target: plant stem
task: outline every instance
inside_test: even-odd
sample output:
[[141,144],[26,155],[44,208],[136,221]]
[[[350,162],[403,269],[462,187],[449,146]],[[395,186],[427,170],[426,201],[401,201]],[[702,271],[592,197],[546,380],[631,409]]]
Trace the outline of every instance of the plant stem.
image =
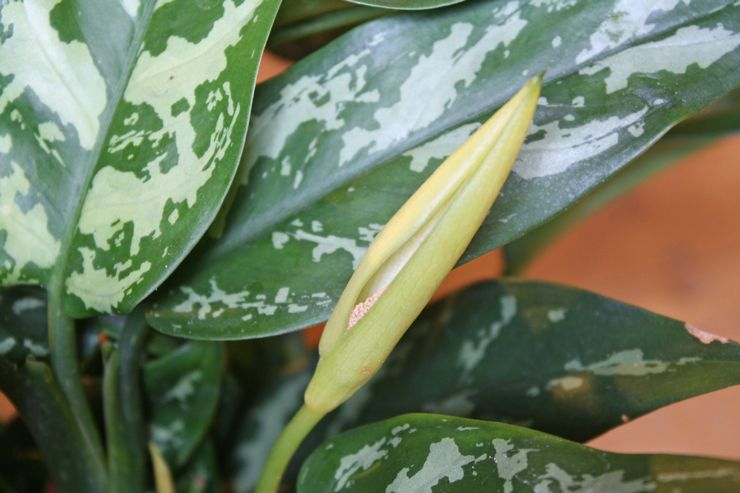
[[287,425],[274,445],[264,467],[256,489],[254,493],[277,493],[279,489],[281,478],[294,453],[303,440],[318,422],[323,418],[324,414],[314,411],[303,405]]
[[118,385],[118,396],[120,404],[120,421],[119,425],[126,437],[125,444],[129,460],[129,469],[125,473],[124,478],[126,485],[124,491],[137,492],[145,492],[146,478],[146,455],[147,447],[141,388],[141,363],[142,351],[147,333],[147,327],[144,317],[144,310],[140,307],[128,316],[123,332],[119,340],[118,351],[119,358]]
[[63,284],[51,282],[48,291],[48,306],[49,314],[48,321],[49,343],[52,367],[57,380],[64,396],[83,437],[90,456],[96,462],[90,466],[98,470],[103,478],[107,476],[102,443],[88,403],[82,382],[78,364],[76,335],[74,321],[67,316],[63,309],[61,295]]
[[48,465],[52,478],[61,493],[98,493],[106,491],[105,469],[98,466],[91,450],[88,446],[61,390],[49,367],[45,363],[29,360],[21,368],[0,357],[0,388],[12,401],[39,446]]

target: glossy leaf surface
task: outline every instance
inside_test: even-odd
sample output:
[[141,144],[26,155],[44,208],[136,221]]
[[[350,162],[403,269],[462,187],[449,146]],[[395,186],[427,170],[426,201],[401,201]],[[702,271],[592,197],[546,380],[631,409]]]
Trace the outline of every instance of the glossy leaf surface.
[[649,178],[703,147],[708,146],[716,137],[683,136],[675,138],[664,138],[642,155],[615,174],[608,180],[590,192],[571,207],[546,223],[530,231],[522,237],[505,245],[503,249],[506,262],[506,274],[511,275],[520,275],[522,271],[538,253],[567,230]]
[[245,163],[253,166],[248,185],[240,189],[222,239],[203,248],[172,283],[148,320],[158,329],[171,334],[216,339],[258,337],[298,329],[324,320],[373,236],[443,158],[448,155],[532,74],[547,66],[549,70],[533,127],[510,180],[463,260],[467,260],[513,240],[563,210],[645,150],[671,126],[735,87],[740,80],[740,6],[718,1],[652,3],[575,1],[552,3],[522,2],[471,2],[440,10],[391,16],[362,25],[258,89]]
[[211,440],[207,439],[197,449],[188,463],[184,466],[183,471],[176,474],[175,480],[177,492],[186,493],[217,493],[220,491],[219,486],[219,476],[218,472],[216,450]]
[[498,491],[507,493],[542,492],[602,492],[627,493],[680,491],[684,493],[699,492],[731,493],[740,489],[740,463],[717,459],[669,455],[634,455],[607,453],[545,434],[505,424],[432,415],[417,414],[401,416],[348,432],[329,441],[316,451],[303,466],[298,484],[298,492],[305,493],[334,491],[403,493],[440,491],[468,493]]
[[740,91],[735,90],[675,127],[653,147],[579,200],[564,212],[518,239],[505,245],[504,250],[507,274],[512,275],[517,274],[544,248],[561,234],[605,205],[660,171],[678,162],[695,151],[707,146],[722,137],[740,132]]
[[176,350],[147,364],[144,369],[143,380],[146,398],[150,407],[149,428],[150,440],[155,443],[170,468],[176,468],[185,464],[201,441],[209,428],[217,407],[221,383],[223,360],[223,348],[221,344],[215,343],[193,341],[185,344]]
[[0,389],[13,403],[19,414],[23,418],[40,449],[55,484],[63,491],[90,493],[106,490],[105,466],[89,445],[79,427],[49,366],[43,362],[29,360],[22,366],[16,365],[0,357]]
[[[740,383],[740,344],[721,339],[714,339],[692,326],[588,292],[551,284],[505,280],[478,284],[445,298],[426,309],[401,341],[377,376],[350,400],[320,423],[299,453],[297,463],[323,440],[350,428],[408,412],[432,412],[465,417],[504,421],[544,431],[572,440],[585,441],[637,417],[682,399]],[[245,414],[235,451],[239,491],[249,491],[273,440],[295,410],[300,406],[311,369],[283,380],[265,395],[254,409]]]
[[279,0],[231,0],[224,2],[161,1],[157,2],[61,0],[27,2],[15,1],[2,2],[0,34],[0,200],[3,212],[0,222],[0,284],[26,283],[52,284],[56,293],[64,289],[68,313],[79,317],[94,312],[129,311],[169,274],[207,228],[233,178],[243,147],[257,67]]
[[42,289],[31,286],[18,286],[1,290],[0,295],[0,356],[8,359],[16,363],[22,363],[29,355],[37,359],[48,359],[49,353],[47,327],[47,313],[46,296]]
[[467,0],[346,0],[349,2],[364,5],[399,10],[419,10],[432,9],[460,3]]
[[630,419],[691,396],[740,383],[740,344],[704,333],[694,326],[581,290],[552,284],[511,280],[482,283],[466,289],[428,308],[396,349],[380,376],[363,389],[336,418],[335,430],[365,422],[407,412],[423,411],[510,422],[524,425],[576,440],[588,440]]
[[268,40],[268,47],[271,51],[287,58],[298,59],[324,46],[353,27],[367,21],[380,17],[391,14],[390,10],[359,5],[352,5],[345,2],[318,2],[300,0],[296,1],[284,1],[276,19],[276,26],[272,31]]

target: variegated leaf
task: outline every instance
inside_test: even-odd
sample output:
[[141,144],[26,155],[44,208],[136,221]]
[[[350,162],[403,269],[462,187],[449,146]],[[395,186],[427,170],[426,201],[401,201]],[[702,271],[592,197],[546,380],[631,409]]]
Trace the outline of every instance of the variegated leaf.
[[437,8],[460,3],[465,0],[325,0],[319,2],[313,0],[284,0],[276,18],[275,27],[268,42],[269,50],[289,58],[300,58],[318,49],[353,27],[373,19],[394,13],[399,10],[421,10]]
[[354,493],[459,492],[501,492],[508,493],[583,492],[639,493],[643,492],[730,493],[740,490],[740,463],[718,459],[672,455],[630,455],[604,452],[542,433],[505,424],[433,415],[413,414],[394,418],[348,432],[329,441],[316,451],[302,467],[297,490],[301,493],[350,491]]
[[177,474],[175,478],[176,486],[176,491],[182,493],[217,493],[222,490],[219,487],[218,461],[215,448],[212,440],[207,437],[205,441],[199,446],[188,463],[184,467],[182,471]]
[[351,28],[369,20],[391,14],[392,10],[362,5],[353,5],[347,2],[338,0],[324,0],[320,2],[312,0],[283,0],[275,22],[275,26],[268,40],[268,46],[271,51],[285,57],[295,59],[300,58],[322,47]]
[[[106,484],[104,465],[93,451],[77,424],[74,417],[50,368],[46,363],[29,359],[21,366],[0,357],[0,389],[12,402],[28,428],[40,450],[55,485],[63,492],[103,492]],[[19,443],[12,443],[16,448]]]
[[[321,422],[298,453],[297,463],[321,441],[347,429],[403,413],[430,412],[510,422],[578,441],[588,440],[631,419],[686,398],[740,383],[740,344],[706,333],[691,325],[577,289],[542,283],[505,280],[478,284],[450,296],[426,309],[401,341],[377,376],[338,410]],[[238,491],[249,491],[272,442],[289,418],[299,408],[311,369],[279,382],[245,416],[234,453]]]
[[192,341],[172,352],[147,364],[144,369],[143,378],[145,393],[151,413],[149,420],[149,435],[171,468],[176,468],[185,464],[202,440],[210,426],[217,407],[222,376],[222,369],[224,356],[222,344],[210,342]]
[[0,295],[0,357],[6,358],[16,363],[22,364],[25,359],[30,356],[36,359],[48,359],[49,353],[47,327],[47,313],[46,296],[42,289],[31,286],[18,286],[1,290]]
[[644,3],[619,0],[597,2],[573,0],[566,2],[472,2],[429,12],[389,16],[357,28],[258,89],[245,162],[253,167],[248,185],[240,189],[222,239],[203,248],[172,285],[149,319],[157,329],[171,334],[218,339],[258,337],[293,330],[325,320],[335,300],[375,234],[429,173],[530,75],[545,67],[549,69],[533,128],[507,185],[463,260],[468,260],[518,237],[563,210],[645,150],[671,126],[733,88],[740,82],[740,6],[722,1],[682,2],[674,0]]
[[460,3],[467,0],[346,0],[349,2],[364,5],[399,10],[417,10],[432,9]]
[[3,1],[0,22],[0,282],[4,285],[23,283],[53,284],[55,291],[65,290],[68,313],[79,316],[92,312],[129,311],[173,270],[210,224],[235,173],[244,140],[258,62],[279,0],[228,0],[224,2],[73,0]]
[[503,249],[505,258],[507,275],[519,275],[526,266],[540,251],[570,228],[642,182],[701,148],[716,140],[716,137],[681,136],[677,138],[664,138],[644,154],[616,173],[608,180],[595,188],[565,211],[546,223],[530,231],[522,237],[505,245]]
[[503,250],[506,260],[506,270],[509,275],[517,274],[544,248],[561,234],[605,205],[665,168],[676,163],[693,152],[712,143],[721,137],[740,131],[740,91],[736,90],[711,105],[675,127],[653,147],[580,199],[569,208],[541,226],[530,231],[522,237],[505,245]]
[[[312,373],[313,367],[297,373],[274,380],[271,388],[262,393],[252,406],[244,411],[244,415],[233,429],[234,440],[229,459],[232,487],[236,493],[248,493],[253,491],[273,445],[290,419],[303,403],[303,395]],[[300,463],[308,454],[305,445],[294,459],[293,464]],[[317,445],[319,441],[315,431],[311,436],[309,444]],[[288,477],[296,475],[289,472]]]

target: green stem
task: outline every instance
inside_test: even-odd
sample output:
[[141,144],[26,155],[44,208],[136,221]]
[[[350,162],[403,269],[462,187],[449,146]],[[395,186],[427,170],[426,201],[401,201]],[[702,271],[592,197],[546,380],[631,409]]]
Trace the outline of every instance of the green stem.
[[145,449],[142,445],[139,429],[130,428],[125,417],[125,412],[129,398],[122,390],[122,373],[124,369],[121,348],[113,349],[105,365],[103,389],[103,398],[108,457],[109,493],[143,493],[145,489],[145,475],[144,466]]
[[294,453],[303,440],[318,422],[323,418],[324,414],[312,410],[303,405],[287,425],[274,445],[264,467],[256,489],[254,493],[277,493],[279,489],[281,478]]
[[109,486],[110,493],[119,493],[125,490],[121,487],[125,486],[125,476],[129,468],[129,457],[126,453],[125,440],[125,433],[122,433],[121,424],[118,378],[119,368],[119,357],[117,348],[113,350],[105,364],[103,383],[103,396],[104,418],[107,443],[108,460]]
[[21,368],[0,357],[0,388],[12,401],[40,448],[55,483],[61,493],[97,493],[106,491],[105,470],[97,466],[96,461],[82,434],[51,370],[45,363],[29,360]]
[[95,462],[90,466],[99,471],[99,475],[105,479],[106,469],[102,443],[86,397],[80,374],[78,363],[76,334],[74,321],[67,316],[62,305],[61,288],[55,289],[55,283],[51,282],[49,288],[48,304],[49,316],[48,321],[49,343],[52,367],[62,392],[84,439],[85,445],[89,450],[89,456]]
[[144,317],[144,310],[139,308],[128,316],[123,332],[119,340],[118,351],[119,358],[118,383],[118,397],[120,404],[120,420],[119,427],[125,435],[125,445],[129,460],[129,468],[124,475],[125,487],[121,491],[138,492],[145,492],[146,478],[146,459],[147,445],[143,409],[141,385],[141,363],[142,351],[148,330]]

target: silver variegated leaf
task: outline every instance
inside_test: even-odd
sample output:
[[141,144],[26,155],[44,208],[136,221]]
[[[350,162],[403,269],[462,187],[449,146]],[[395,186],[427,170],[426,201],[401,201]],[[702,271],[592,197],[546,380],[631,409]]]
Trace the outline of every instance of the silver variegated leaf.
[[171,334],[217,339],[259,337],[297,329],[325,320],[341,290],[375,234],[432,170],[476,129],[527,77],[544,68],[549,68],[533,127],[510,179],[463,261],[517,238],[558,213],[627,164],[677,122],[734,88],[740,81],[740,6],[722,1],[685,2],[673,0],[646,3],[618,0],[599,2],[573,0],[553,2],[472,2],[434,11],[390,16],[358,27],[258,89],[245,160],[252,172],[239,190],[222,239],[204,247],[185,267],[148,318],[157,329]]
[[[426,309],[408,331],[377,375],[336,411],[330,414],[315,428],[297,454],[293,464],[299,464],[320,442],[348,429],[408,412],[430,412],[469,418],[503,421],[551,433],[571,440],[586,441],[639,416],[690,397],[740,383],[740,345],[687,324],[581,290],[537,282],[502,280],[477,284],[440,300]],[[233,454],[236,491],[251,491],[271,445],[294,412],[300,407],[312,369],[278,380],[244,415]]]
[[624,493],[671,492],[694,493],[732,493],[740,489],[740,463],[718,459],[661,454],[620,454],[604,452],[538,432],[505,424],[425,414],[413,414],[394,418],[345,433],[329,441],[317,450],[303,466],[296,490],[301,493],[348,492],[358,493],[455,492],[477,493],[482,492],[529,493],[564,492],[580,493],[599,492]]
[[243,146],[258,64],[279,0],[229,0],[222,2],[159,1],[11,0],[2,3],[0,18],[0,284],[40,283],[65,294],[68,313],[79,316],[95,312],[128,311],[169,274],[207,228],[232,181]]

